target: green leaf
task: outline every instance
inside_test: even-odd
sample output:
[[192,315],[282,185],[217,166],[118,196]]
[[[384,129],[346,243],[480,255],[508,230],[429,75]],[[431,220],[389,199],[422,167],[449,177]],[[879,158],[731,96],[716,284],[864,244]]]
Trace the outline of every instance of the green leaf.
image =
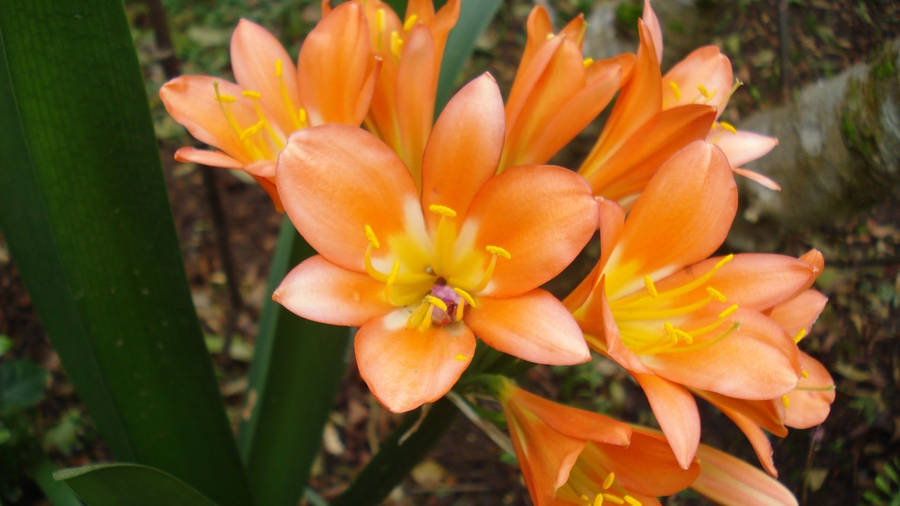
[[444,52],[439,80],[435,111],[435,118],[452,95],[457,79],[472,51],[477,40],[490,24],[501,4],[501,0],[462,0],[458,22],[449,34]]
[[66,483],[57,481],[53,479],[53,472],[57,469],[46,455],[43,455],[37,463],[32,466],[28,473],[41,489],[41,490],[53,506],[80,506],[81,503],[75,493]]
[[90,506],[119,506],[123,505],[136,506],[216,506],[216,503],[184,482],[169,474],[152,467],[135,464],[117,463],[95,465],[66,469],[53,473],[54,479],[64,482],[70,487]]
[[40,403],[44,396],[45,385],[48,373],[45,369],[33,363],[26,361],[13,361],[0,364],[0,415],[6,415],[32,407]]
[[193,308],[166,195],[143,82],[122,3],[118,0],[1,0],[0,11],[0,225],[41,321],[108,448],[120,459],[140,462],[165,470],[223,504],[236,506],[250,503],[249,490]]
[[0,334],[0,356],[2,356],[11,349],[13,344],[12,341],[8,336]]
[[[263,309],[255,354],[250,370],[247,404],[240,429],[239,445],[247,467],[252,493],[257,504],[295,506],[303,493],[312,463],[320,448],[323,427],[334,404],[334,398],[345,369],[349,332],[347,328],[324,325],[299,318],[268,299]],[[290,222],[284,219],[268,279],[268,293],[272,293],[288,271],[315,252],[296,232]]]

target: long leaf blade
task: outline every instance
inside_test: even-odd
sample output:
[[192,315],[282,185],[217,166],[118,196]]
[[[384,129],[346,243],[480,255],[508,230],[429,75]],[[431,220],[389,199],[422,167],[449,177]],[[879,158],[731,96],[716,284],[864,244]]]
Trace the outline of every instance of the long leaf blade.
[[216,506],[216,503],[182,481],[169,474],[155,468],[136,464],[115,463],[85,466],[57,471],[52,476],[58,481],[62,481],[74,490],[78,496],[91,506],[119,506],[123,505],[136,506]]
[[0,224],[41,320],[103,438],[118,458],[146,463],[171,473],[224,504],[241,505],[250,503],[248,489],[189,294],[163,182],[142,79],[122,4],[115,0],[3,0],[0,5]]
[[[336,393],[345,369],[349,329],[316,323],[297,317],[268,299],[264,306],[249,380],[247,414],[241,426],[239,444],[247,466],[251,489],[258,505],[295,506],[303,493],[312,463],[320,448],[323,427],[333,406]],[[290,269],[315,252],[298,234],[286,218],[283,223],[268,279],[268,293],[272,293]]]

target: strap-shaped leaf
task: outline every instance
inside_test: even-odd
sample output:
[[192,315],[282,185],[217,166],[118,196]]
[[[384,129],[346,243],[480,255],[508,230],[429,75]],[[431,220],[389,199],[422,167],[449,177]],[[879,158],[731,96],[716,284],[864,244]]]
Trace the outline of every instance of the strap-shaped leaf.
[[64,482],[75,491],[78,496],[90,506],[213,506],[217,504],[184,482],[165,472],[155,468],[136,464],[115,463],[109,464],[92,465],[56,471],[53,476],[56,480]]
[[[297,504],[303,493],[312,463],[320,448],[323,427],[334,404],[334,399],[346,366],[347,346],[350,334],[347,328],[320,324],[297,317],[269,299],[264,305],[249,381],[247,402],[240,430],[239,445],[247,466],[252,492],[258,505],[292,506]],[[314,253],[285,217],[270,269],[267,293],[271,294],[289,270]]]
[[103,438],[118,458],[148,464],[173,474],[223,504],[241,505],[250,503],[249,492],[190,297],[169,207],[140,71],[123,7],[119,0],[1,0],[0,15],[0,225],[43,324]]

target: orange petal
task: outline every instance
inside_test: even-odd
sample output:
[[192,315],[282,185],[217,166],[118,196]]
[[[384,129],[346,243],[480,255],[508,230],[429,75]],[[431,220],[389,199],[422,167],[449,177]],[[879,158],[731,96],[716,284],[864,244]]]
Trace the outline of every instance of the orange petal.
[[601,170],[593,172],[589,175],[583,172],[590,181],[594,194],[621,201],[630,196],[639,194],[664,162],[677,152],[692,142],[705,138],[714,118],[715,110],[709,106],[697,105],[687,105],[663,111],[653,116],[636,130],[633,134],[603,161]]
[[528,37],[524,54],[520,62],[506,102],[506,113],[507,125],[516,124],[519,115],[528,105],[528,98],[551,60],[565,40],[561,37],[552,37],[552,27],[546,10],[540,6],[535,6],[530,13],[527,23]]
[[722,244],[737,210],[737,189],[727,161],[720,150],[703,141],[696,141],[672,156],[658,171],[634,206],[627,220],[618,244],[605,267],[608,287],[607,292],[610,297],[643,288],[645,274],[657,280],[682,267],[706,258]]
[[[424,153],[422,205],[425,210],[432,204],[447,206],[464,216],[474,195],[495,172],[502,148],[505,122],[502,98],[496,83],[490,75],[485,73],[462,88],[448,103],[435,124]],[[437,225],[437,215],[428,212],[427,217],[431,226]]]
[[[776,323],[756,311],[740,309],[733,314],[733,320],[740,323],[727,337],[707,346],[697,343],[694,349],[687,351],[640,355],[643,363],[659,375],[674,382],[694,388],[716,392],[731,397],[762,400],[776,398],[789,392],[796,386],[799,374],[799,366],[796,346]],[[718,333],[728,330],[726,322]]]
[[174,160],[181,162],[195,163],[208,166],[219,167],[230,169],[240,169],[245,165],[222,152],[217,151],[203,150],[188,146],[178,149],[174,154]]
[[643,12],[641,18],[646,25],[651,37],[652,42],[656,53],[656,61],[660,63],[662,62],[663,49],[663,36],[658,19],[651,5],[650,0],[644,0]]
[[802,429],[810,428],[820,424],[826,419],[830,411],[830,406],[835,399],[836,394],[834,381],[824,366],[818,361],[804,352],[800,352],[800,361],[804,374],[799,381],[797,388],[788,394],[788,406],[785,410],[785,424],[791,427]]
[[785,437],[789,432],[783,422],[785,410],[781,400],[776,401],[770,400],[755,400],[737,399],[712,392],[700,390],[694,390],[695,394],[706,400],[724,412],[738,413],[754,424],[759,426],[779,437]]
[[663,110],[680,105],[691,104],[706,104],[717,108],[717,117],[723,112],[730,98],[733,81],[732,67],[729,59],[720,52],[719,48],[710,45],[698,48],[693,51],[669,70],[662,79],[663,93]]
[[469,329],[459,324],[447,327],[433,327],[424,331],[405,328],[409,312],[402,308],[379,319],[372,320],[361,327],[355,337],[355,351],[360,374],[375,397],[392,412],[405,412],[439,399],[450,390],[470,362],[475,349],[474,337]]
[[328,124],[299,131],[292,136],[280,157],[276,177],[276,183],[287,213],[296,228],[317,251],[330,261],[346,269],[363,272],[365,252],[368,244],[365,226],[369,225],[382,245],[390,237],[399,233],[406,227],[422,226],[423,222],[416,189],[406,169],[394,152],[372,135],[358,128],[336,124]]
[[773,450],[769,438],[763,430],[750,418],[741,412],[722,405],[716,405],[720,410],[733,421],[738,428],[742,431],[750,443],[756,455],[758,460],[764,469],[773,476],[779,476],[773,460]]
[[559,301],[548,292],[536,289],[520,296],[502,299],[479,297],[477,307],[469,308],[464,320],[481,340],[493,348],[531,362],[552,365],[569,365],[590,361],[590,354],[582,333],[572,316]]
[[524,410],[537,417],[556,431],[573,438],[588,440],[593,442],[628,447],[632,430],[629,425],[603,415],[553,402],[519,388],[515,387],[507,402],[514,402]]
[[336,266],[326,260],[319,254],[302,262],[290,271],[273,294],[273,299],[295,314],[311,320],[334,325],[360,326],[376,316],[384,315],[395,308],[383,299],[384,285],[365,274],[350,271]]
[[498,259],[493,277],[482,294],[500,297],[522,294],[553,278],[575,258],[593,234],[597,221],[597,207],[587,184],[580,176],[562,167],[533,165],[512,168],[490,179],[475,196],[462,227],[477,227],[476,243],[481,248],[490,245],[502,247],[508,251],[511,257]]
[[808,332],[823,310],[828,300],[823,294],[815,290],[806,290],[795,297],[776,306],[769,312],[769,317],[780,324],[788,335],[795,336],[803,329]]
[[435,67],[440,68],[447,38],[452,28],[456,25],[459,15],[461,4],[461,0],[448,0],[438,11],[430,23],[431,32],[434,39],[435,61]]
[[700,438],[700,419],[695,400],[689,392],[680,386],[655,375],[641,374],[633,374],[646,395],[655,416],[671,447],[679,466],[683,469],[688,469],[694,458]]
[[602,341],[597,341],[593,338],[589,339],[590,346],[597,351],[606,355],[626,369],[635,373],[651,374],[638,357],[627,347],[623,341],[608,302],[605,292],[605,278],[601,276],[584,305],[574,312],[579,325],[585,333],[600,337]]
[[[375,66],[371,51],[368,27],[360,7],[351,1],[340,5],[322,19],[306,37],[300,51],[297,69],[300,99],[308,114],[310,124],[314,125],[331,122],[359,125],[364,118],[373,85],[371,81]],[[361,102],[367,106],[360,107]]]
[[400,138],[397,152],[406,163],[418,183],[421,179],[421,171],[422,157],[432,126],[439,68],[434,56],[434,40],[429,30],[424,25],[417,25],[410,33],[403,45],[402,53],[397,70],[395,104],[396,102],[396,117]]
[[601,255],[598,262],[589,274],[563,301],[567,308],[573,312],[584,303],[594,289],[600,274],[605,263],[618,240],[619,235],[624,225],[625,213],[624,209],[615,202],[601,197],[596,197],[599,213],[598,225],[600,236]]
[[732,167],[740,167],[763,156],[773,149],[778,143],[778,139],[750,132],[739,130],[733,133],[722,128],[718,128],[709,133],[708,140],[721,148],[725,153]]
[[633,427],[630,445],[626,447],[606,445],[596,445],[602,455],[601,461],[606,468],[615,473],[615,483],[627,490],[653,497],[673,494],[688,487],[700,472],[700,466],[695,462],[686,470],[681,468],[673,455],[668,443],[662,435],[650,430],[639,427]]
[[749,506],[795,506],[799,503],[787,488],[755,467],[733,456],[705,445],[701,445],[698,454],[701,466],[700,475],[690,487],[718,504]]
[[[270,117],[274,119],[283,131],[288,132],[297,129],[292,118],[296,111],[290,111],[283,97],[282,86],[293,107],[300,107],[298,87],[295,78],[296,70],[291,58],[277,39],[260,25],[246,19],[241,19],[232,36],[230,50],[232,67],[236,80],[242,88],[260,93],[260,103]],[[281,76],[277,75],[276,70],[281,65]]]
[[774,180],[760,173],[750,170],[742,168],[732,168],[733,172],[749,179],[773,191],[781,191],[781,186]]
[[168,113],[188,130],[192,136],[204,143],[217,147],[233,158],[246,165],[254,159],[240,140],[234,129],[230,126],[216,97],[214,83],[218,83],[221,95],[229,95],[238,99],[228,105],[240,128],[250,127],[258,121],[250,100],[241,96],[241,88],[234,84],[214,77],[197,75],[184,75],[173,79],[164,84],[160,90],[160,97]]
[[[732,260],[716,271],[704,286],[709,285],[725,295],[728,304],[737,304],[741,307],[761,311],[767,310],[789,299],[808,286],[815,275],[813,267],[797,258],[784,255],[747,253],[735,255]],[[657,283],[657,289],[661,291],[680,286],[711,271],[722,258],[714,257],[683,269]]]

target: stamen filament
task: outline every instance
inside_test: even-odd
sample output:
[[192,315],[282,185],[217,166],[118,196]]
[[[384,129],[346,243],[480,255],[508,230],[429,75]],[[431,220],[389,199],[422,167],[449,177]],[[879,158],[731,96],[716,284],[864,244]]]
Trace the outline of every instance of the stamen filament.
[[718,318],[723,319],[729,316],[739,309],[737,304],[733,304],[721,312],[719,313]]
[[415,14],[411,14],[405,21],[403,25],[403,27],[404,31],[408,31],[411,30],[417,21],[419,17]]
[[213,81],[213,86],[216,99],[227,122],[244,146],[250,153],[251,157],[257,160],[266,158],[260,151],[256,145],[248,141],[246,137],[242,138],[243,130],[231,110],[224,104],[236,102],[236,97],[226,94],[221,94],[219,90],[219,82]]
[[453,287],[454,292],[461,296],[469,306],[473,307],[477,307],[475,299],[466,291],[457,287]]
[[651,296],[655,298],[658,297],[659,293],[654,284],[653,280],[649,275],[645,275],[644,278],[645,285],[647,289]]
[[298,130],[304,128],[299,119],[296,112],[296,109],[291,99],[283,78],[283,64],[281,59],[277,59],[275,62],[275,74],[279,82],[279,88],[283,104],[286,108],[292,121],[294,128]]

